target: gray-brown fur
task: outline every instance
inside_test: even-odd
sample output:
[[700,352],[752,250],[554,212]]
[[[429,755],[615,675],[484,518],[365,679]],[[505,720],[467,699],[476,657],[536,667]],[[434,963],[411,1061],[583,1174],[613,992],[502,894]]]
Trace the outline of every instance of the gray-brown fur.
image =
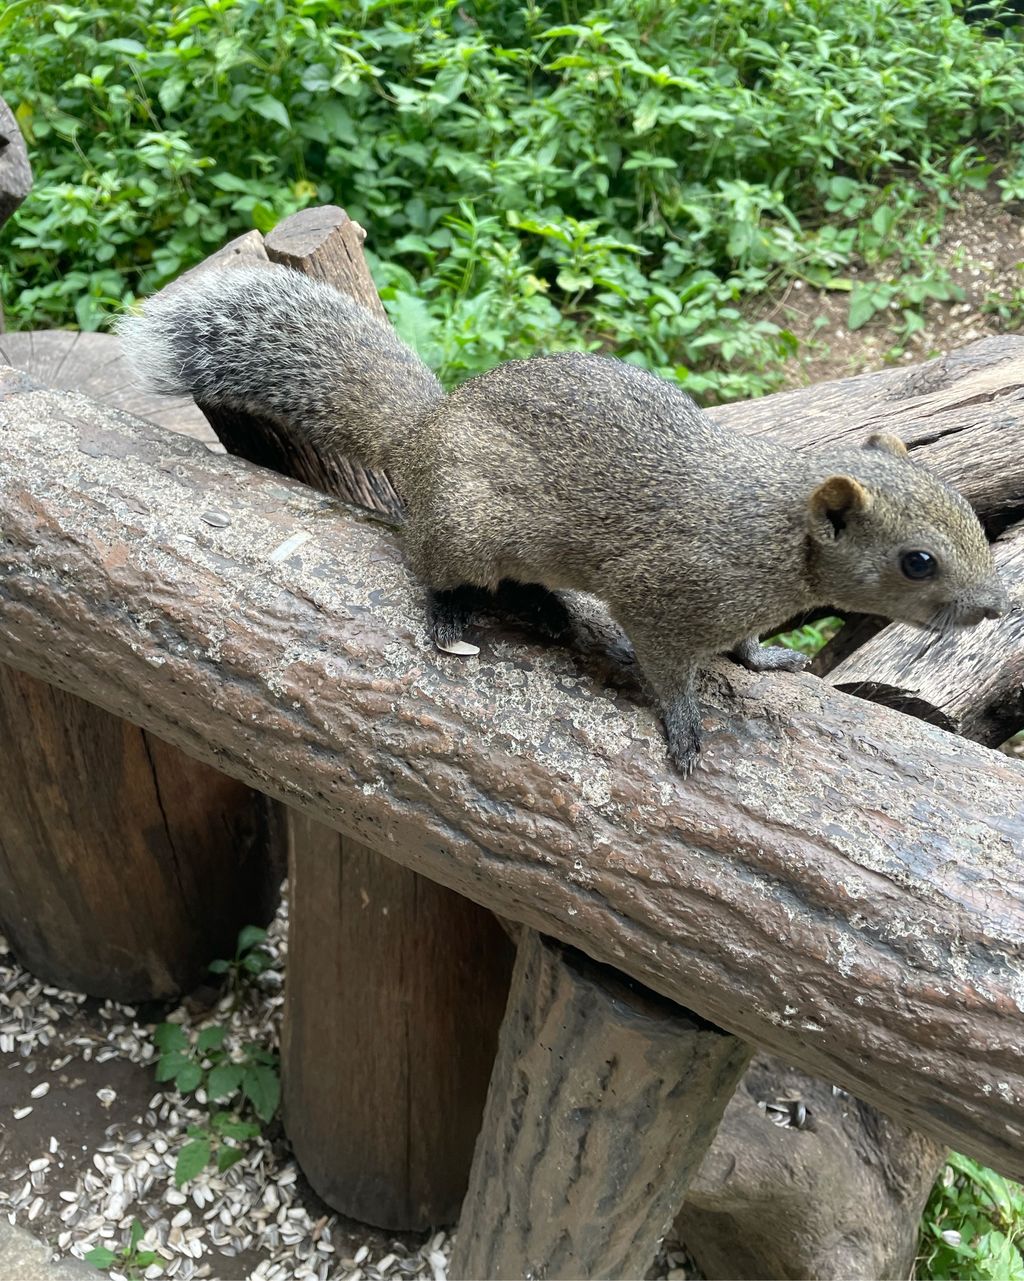
[[[435,595],[431,631],[442,642],[453,641],[469,618],[470,587],[494,590],[502,580],[589,591],[603,599],[629,635],[664,714],[672,758],[684,772],[693,767],[701,741],[693,678],[702,660],[725,651],[757,669],[799,667],[797,654],[758,647],[757,638],[800,611],[829,604],[940,628],[996,617],[1008,607],[982,529],[967,502],[907,456],[893,437],[873,437],[863,449],[806,453],[736,433],[713,422],[674,384],[611,358],[573,352],[506,363],[443,396],[434,377],[388,327],[342,296],[286,269],[210,274],[155,301],[121,327],[130,358],[154,389],[307,425],[316,444],[390,471],[407,505],[406,544],[414,569]],[[904,552],[930,552],[939,571],[927,581],[910,582],[900,568]]]

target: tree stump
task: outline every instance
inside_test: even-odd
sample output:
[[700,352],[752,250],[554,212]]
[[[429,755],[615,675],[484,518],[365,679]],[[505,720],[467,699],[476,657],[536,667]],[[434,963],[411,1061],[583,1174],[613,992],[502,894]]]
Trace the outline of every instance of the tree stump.
[[[388,1229],[418,1229],[455,1220],[466,1185],[511,972],[513,949],[494,917],[471,901],[390,862],[358,842],[292,814],[289,871],[292,887],[282,1069],[285,1126],[297,1157],[312,1186],[325,1201],[349,1216]],[[387,320],[362,254],[363,231],[339,207],[325,206],[286,218],[264,241],[250,232],[194,270],[278,262],[337,288]],[[302,422],[284,426],[247,415],[200,406],[227,450],[331,494],[401,520],[401,502],[385,476],[349,460],[321,455],[302,437]]]
[[450,1267],[452,1278],[504,1280],[535,1278],[627,1278],[644,1276],[715,1133],[725,1107],[750,1058],[751,1047],[579,953],[527,929],[522,936],[484,1117]]
[[757,1055],[729,1103],[711,1149],[691,1183],[674,1231],[706,1277],[721,1281],[768,1277],[782,1281],[875,1281],[879,1278],[905,1279],[912,1274],[923,1207],[945,1157],[945,1147],[828,1084],[768,1056]]

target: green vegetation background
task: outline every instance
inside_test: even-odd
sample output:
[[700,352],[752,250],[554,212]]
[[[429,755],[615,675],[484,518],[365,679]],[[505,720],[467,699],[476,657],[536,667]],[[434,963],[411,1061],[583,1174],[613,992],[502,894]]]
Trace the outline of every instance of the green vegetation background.
[[[956,294],[932,255],[944,212],[967,188],[995,184],[1007,200],[1024,200],[1024,59],[1020,42],[967,24],[949,0],[619,0],[600,6],[565,0],[393,3],[382,0],[219,0],[206,4],[121,0],[89,7],[13,0],[0,13],[0,89],[15,111],[34,156],[36,187],[4,235],[0,282],[9,322],[18,327],[99,326],[139,295],[151,292],[239,232],[268,228],[305,204],[337,201],[369,229],[374,273],[398,329],[449,382],[542,348],[603,348],[679,380],[703,400],[751,396],[775,386],[795,336],[755,316],[749,302],[796,279],[849,294],[850,328],[895,305],[904,336],[921,327],[925,301]],[[1017,1242],[1024,1228],[1024,1196],[992,1173],[956,1157],[933,1194],[923,1225],[921,1277],[1024,1278]],[[846,272],[853,261],[887,266],[882,282],[854,281]]]

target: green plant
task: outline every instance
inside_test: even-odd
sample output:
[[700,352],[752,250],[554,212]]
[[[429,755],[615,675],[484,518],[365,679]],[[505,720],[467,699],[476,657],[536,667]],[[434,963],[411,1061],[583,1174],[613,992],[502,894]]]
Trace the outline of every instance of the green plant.
[[179,1152],[174,1178],[179,1185],[193,1178],[214,1157],[219,1171],[226,1170],[245,1155],[245,1148],[237,1145],[260,1134],[261,1124],[244,1117],[249,1112],[265,1125],[275,1116],[281,1095],[277,1055],[253,1043],[226,1049],[228,1030],[218,1023],[203,1028],[193,1039],[179,1023],[165,1022],[156,1027],[152,1040],[160,1052],[155,1075],[158,1082],[172,1081],[181,1094],[202,1091],[208,1104],[232,1104],[212,1111],[208,1124],[188,1128],[190,1140]]
[[239,933],[233,959],[217,959],[210,963],[209,970],[216,975],[227,975],[229,989],[234,1004],[238,1003],[249,988],[252,978],[257,977],[271,967],[273,962],[268,952],[260,946],[268,936],[266,930],[256,926],[245,926]]
[[[228,239],[316,201],[338,201],[369,229],[376,279],[395,322],[449,383],[538,348],[604,348],[680,381],[704,400],[754,395],[773,387],[796,340],[784,328],[753,314],[752,301],[798,278],[850,292],[852,326],[896,309],[905,328],[928,299],[952,294],[933,257],[944,210],[1019,143],[1024,115],[1024,64],[1016,45],[964,23],[952,0],[605,0],[488,0],[469,7],[452,0],[310,0],[260,4],[250,0],[107,0],[98,6],[13,0],[0,15],[2,86],[30,142],[37,186],[6,231],[0,285],[13,324],[98,327],[136,295],[151,291]],[[882,285],[859,287],[848,272],[855,264],[884,265]],[[1007,199],[1020,190],[1019,166],[999,176]]]
[[155,1251],[139,1250],[144,1234],[144,1227],[138,1219],[133,1219],[130,1230],[128,1244],[116,1251],[104,1246],[96,1247],[85,1254],[85,1260],[100,1271],[106,1271],[113,1268],[131,1281],[141,1278],[146,1270],[154,1265],[162,1269],[163,1261]]
[[[275,1053],[255,1043],[234,1043],[228,1025],[213,1022],[194,1033],[179,1022],[165,1021],[155,1028],[152,1040],[159,1053],[156,1068],[157,1082],[171,1082],[183,1094],[195,1093],[212,1108],[208,1123],[188,1127],[189,1140],[178,1153],[174,1179],[179,1186],[195,1177],[212,1159],[222,1173],[246,1155],[243,1144],[259,1135],[262,1127],[273,1120],[280,1102],[279,1060]],[[260,946],[266,939],[266,929],[248,925],[239,932],[233,959],[213,961],[209,968],[215,974],[228,976],[232,1008],[238,1005],[252,981],[271,967],[272,957]]]
[[843,620],[836,616],[829,616],[791,631],[779,634],[766,643],[783,645],[812,657],[837,634],[843,625]]
[[1019,1244],[1024,1240],[1024,1189],[964,1156],[953,1153],[936,1184],[925,1211],[917,1272],[918,1281],[1024,1281],[1024,1258]]

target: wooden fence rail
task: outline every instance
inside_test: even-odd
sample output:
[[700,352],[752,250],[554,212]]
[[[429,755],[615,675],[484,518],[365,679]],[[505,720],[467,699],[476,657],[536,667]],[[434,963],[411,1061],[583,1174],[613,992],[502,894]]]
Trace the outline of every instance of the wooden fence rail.
[[813,677],[757,676],[721,664],[710,678],[708,756],[691,783],[671,774],[656,718],[598,640],[588,652],[535,648],[497,631],[473,664],[434,653],[423,635],[423,591],[410,579],[393,533],[310,490],[70,394],[42,391],[7,373],[0,398],[0,658],[140,724],[199,758],[506,915],[575,945],[722,1025],[1014,1175],[1024,1172],[1024,997],[1019,973],[1024,932],[1024,766],[893,711],[834,692]]

